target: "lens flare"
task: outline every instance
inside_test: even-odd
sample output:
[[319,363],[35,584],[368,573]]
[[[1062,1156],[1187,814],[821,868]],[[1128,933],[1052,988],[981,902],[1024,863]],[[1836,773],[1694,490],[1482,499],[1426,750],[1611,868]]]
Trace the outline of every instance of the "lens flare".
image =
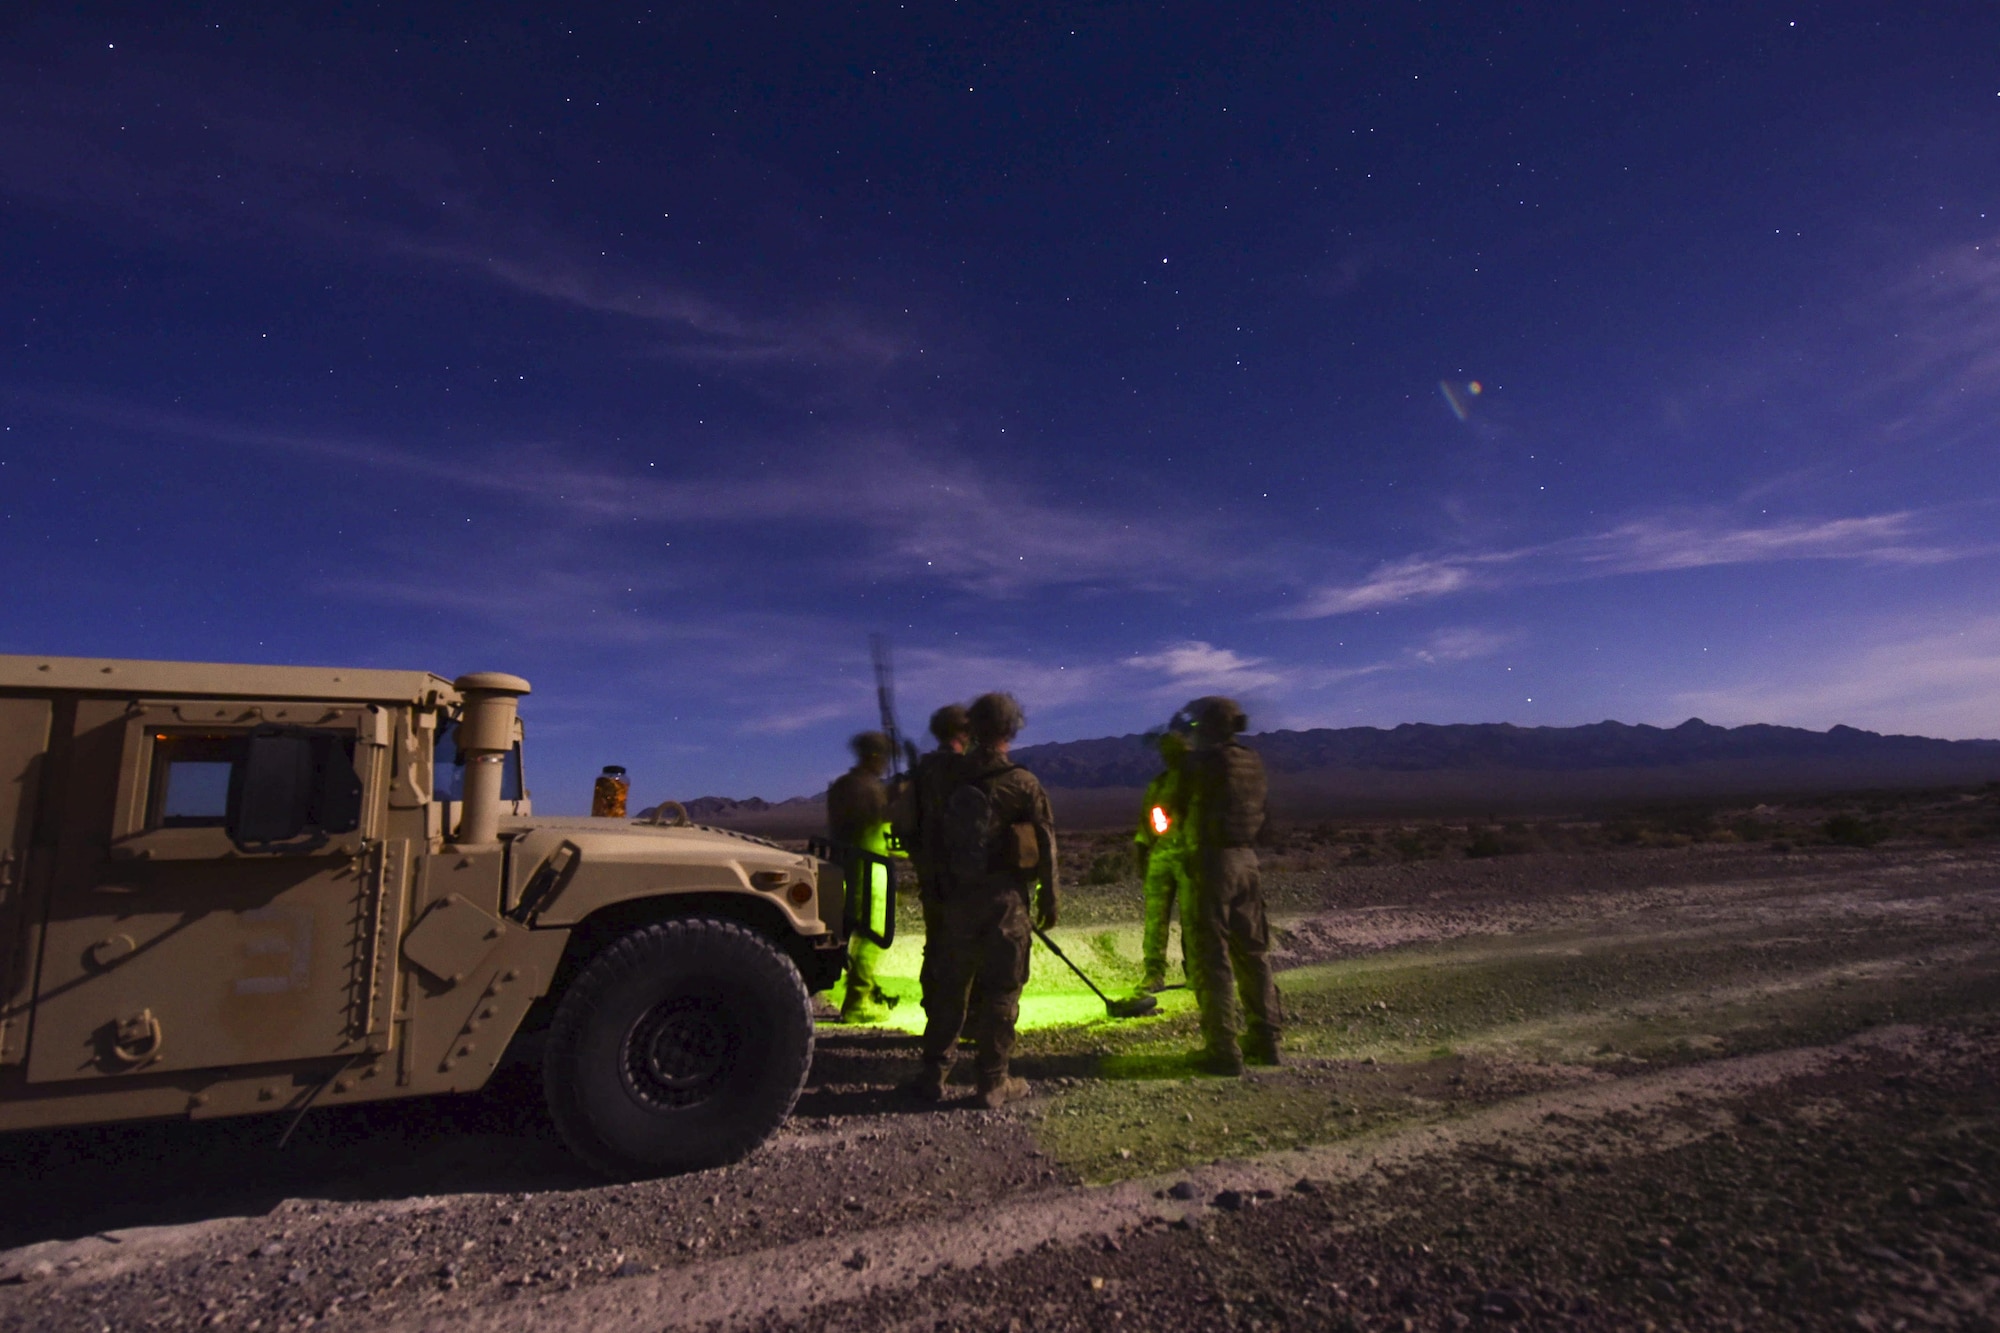
[[1461,422],[1469,421],[1471,401],[1484,393],[1484,386],[1481,381],[1475,380],[1462,383],[1441,379],[1438,383],[1439,391],[1456,418]]

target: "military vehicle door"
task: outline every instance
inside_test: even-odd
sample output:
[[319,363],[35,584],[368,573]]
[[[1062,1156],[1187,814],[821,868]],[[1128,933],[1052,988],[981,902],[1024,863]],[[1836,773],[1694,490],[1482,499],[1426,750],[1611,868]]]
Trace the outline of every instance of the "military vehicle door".
[[51,726],[52,706],[45,698],[0,698],[0,1064],[18,1063],[25,1044],[29,992],[33,976],[33,937],[23,921],[23,905],[29,895],[29,862],[37,799]]
[[290,1061],[386,1049],[395,949],[382,938],[400,922],[403,867],[386,866],[378,834],[393,718],[380,705],[214,702],[80,703],[65,783],[66,818],[48,905],[28,1062],[31,1083]]

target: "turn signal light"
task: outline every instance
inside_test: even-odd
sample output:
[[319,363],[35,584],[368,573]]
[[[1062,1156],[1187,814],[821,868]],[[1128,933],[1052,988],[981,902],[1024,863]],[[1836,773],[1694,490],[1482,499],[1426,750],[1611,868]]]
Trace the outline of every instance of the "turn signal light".
[[787,897],[793,904],[802,906],[810,901],[814,895],[814,886],[801,880],[793,883],[787,893]]

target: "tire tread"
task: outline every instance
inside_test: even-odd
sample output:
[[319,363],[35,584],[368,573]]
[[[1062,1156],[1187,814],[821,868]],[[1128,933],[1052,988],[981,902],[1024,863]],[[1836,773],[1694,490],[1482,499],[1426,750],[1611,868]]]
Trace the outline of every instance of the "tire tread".
[[[620,1178],[663,1171],[698,1169],[737,1161],[760,1145],[790,1113],[810,1071],[813,1041],[810,997],[793,962],[759,933],[735,921],[697,916],[660,922],[631,931],[611,943],[593,958],[573,981],[559,1003],[549,1031],[544,1060],[544,1090],[550,1114],[565,1143],[584,1162],[604,1175]],[[671,1163],[637,1162],[600,1138],[580,1101],[576,1083],[567,1071],[593,1012],[606,995],[637,972],[657,972],[659,955],[694,946],[711,955],[739,955],[746,973],[773,964],[788,984],[789,996],[804,1028],[803,1058],[775,1117],[743,1117],[732,1131]]]

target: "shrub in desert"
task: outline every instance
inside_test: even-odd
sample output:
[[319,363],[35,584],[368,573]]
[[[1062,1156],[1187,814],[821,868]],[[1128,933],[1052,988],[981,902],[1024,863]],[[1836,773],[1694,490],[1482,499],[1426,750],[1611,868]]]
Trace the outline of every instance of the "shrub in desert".
[[1820,828],[1826,839],[1838,844],[1859,847],[1872,847],[1886,839],[1890,830],[1884,825],[1876,822],[1864,820],[1852,813],[1843,813],[1830,817]]
[[1491,828],[1480,828],[1473,833],[1465,848],[1465,855],[1470,858],[1485,858],[1503,855],[1506,850],[1498,831]]
[[1520,854],[1530,851],[1532,846],[1525,824],[1511,823],[1500,828],[1482,827],[1473,829],[1464,853],[1471,858],[1484,858]]
[[1442,825],[1430,824],[1408,829],[1399,827],[1390,831],[1389,843],[1398,856],[1407,861],[1433,858],[1444,854],[1450,842],[1450,833]]
[[1129,853],[1125,853],[1121,850],[1099,852],[1091,861],[1084,877],[1084,882],[1089,885],[1109,885],[1119,882],[1126,874],[1131,864]]
[[1779,824],[1751,815],[1747,815],[1734,820],[1729,827],[1741,841],[1748,842],[1757,842],[1773,837],[1780,829]]

